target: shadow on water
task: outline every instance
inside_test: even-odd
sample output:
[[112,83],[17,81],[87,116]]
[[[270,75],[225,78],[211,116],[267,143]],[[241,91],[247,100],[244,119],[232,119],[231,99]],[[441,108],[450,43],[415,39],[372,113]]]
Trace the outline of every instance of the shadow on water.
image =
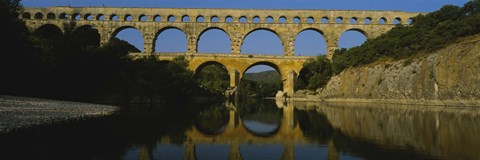
[[455,108],[381,105],[382,106],[367,106],[339,104],[316,104],[270,101],[245,101],[238,104],[223,102],[172,106],[146,105],[129,105],[114,115],[103,117],[21,130],[0,135],[0,159],[80,159],[84,160],[105,159],[256,159],[314,159],[318,158],[339,159],[475,159],[480,156],[477,150],[480,146],[480,141],[477,137],[480,133],[480,113],[478,108]]

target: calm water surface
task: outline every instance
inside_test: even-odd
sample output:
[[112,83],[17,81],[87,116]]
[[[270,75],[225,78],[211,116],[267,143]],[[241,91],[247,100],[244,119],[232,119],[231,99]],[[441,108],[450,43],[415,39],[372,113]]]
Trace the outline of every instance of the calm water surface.
[[480,159],[480,107],[442,107],[379,105],[357,105],[323,104],[294,102],[257,101],[234,104],[227,102],[223,103],[169,106],[153,105],[129,105],[117,114],[101,118],[22,130],[7,134],[0,135],[0,159],[42,159],[55,160],[59,159],[100,160],[116,159],[120,160],[199,159],[215,160],[228,159],[250,159],[257,160],[298,159],[302,160],[317,159],[463,159]]

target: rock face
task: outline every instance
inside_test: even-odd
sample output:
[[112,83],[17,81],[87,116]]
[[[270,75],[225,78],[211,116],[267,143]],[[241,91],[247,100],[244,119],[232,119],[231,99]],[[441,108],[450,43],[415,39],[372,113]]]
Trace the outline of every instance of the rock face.
[[326,101],[355,101],[378,102],[391,102],[398,103],[448,105],[469,105],[480,106],[480,35],[477,35],[448,46],[424,57],[393,62],[385,62],[354,68],[347,69],[338,75],[334,76],[328,83],[324,89],[320,90],[318,94],[314,96],[307,97],[307,99],[320,99]]

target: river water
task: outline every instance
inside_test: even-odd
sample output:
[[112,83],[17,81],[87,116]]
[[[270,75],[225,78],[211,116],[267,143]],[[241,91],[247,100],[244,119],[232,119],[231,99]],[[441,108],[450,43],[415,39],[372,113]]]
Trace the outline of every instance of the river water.
[[332,104],[297,102],[253,101],[235,104],[227,102],[167,106],[157,105],[126,105],[124,109],[111,116],[26,129],[0,135],[0,159],[10,160],[19,159],[32,159],[64,160],[68,159],[91,160],[116,159],[120,160],[199,159],[215,160],[228,159],[256,159],[260,160],[295,159],[305,160],[312,159],[452,159],[480,159],[480,107],[451,107],[359,104]]

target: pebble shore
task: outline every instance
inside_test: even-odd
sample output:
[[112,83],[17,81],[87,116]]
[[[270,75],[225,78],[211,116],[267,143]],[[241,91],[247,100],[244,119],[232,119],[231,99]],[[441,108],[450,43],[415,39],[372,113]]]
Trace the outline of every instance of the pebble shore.
[[76,102],[51,100],[36,98],[6,96],[0,95],[0,133],[6,133],[16,129],[56,123],[82,118],[103,116],[112,114],[119,108],[115,106],[93,104]]

